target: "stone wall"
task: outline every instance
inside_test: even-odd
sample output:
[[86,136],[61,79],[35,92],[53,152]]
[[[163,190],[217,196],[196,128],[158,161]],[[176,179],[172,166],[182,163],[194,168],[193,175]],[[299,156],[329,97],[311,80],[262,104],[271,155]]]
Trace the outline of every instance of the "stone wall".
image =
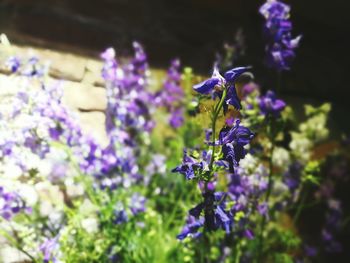
[[[78,114],[84,132],[91,134],[103,145],[106,145],[107,139],[104,127],[105,118],[104,111],[106,107],[106,95],[101,76],[102,62],[90,58],[69,53],[31,47],[25,46],[16,46],[12,45],[10,50],[1,49],[0,65],[3,65],[3,59],[10,54],[16,54],[19,56],[28,56],[28,54],[34,54],[39,57],[42,62],[50,63],[49,78],[49,83],[60,81],[64,91],[63,102],[72,110]],[[2,106],[6,107],[2,101],[8,96],[13,95],[16,91],[14,85],[14,79],[10,79],[9,73],[5,68],[0,66],[0,101]]]

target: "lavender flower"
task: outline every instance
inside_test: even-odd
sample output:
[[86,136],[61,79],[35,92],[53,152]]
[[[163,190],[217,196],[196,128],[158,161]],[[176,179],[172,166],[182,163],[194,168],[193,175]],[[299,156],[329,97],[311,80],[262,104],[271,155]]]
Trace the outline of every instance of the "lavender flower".
[[21,65],[21,63],[20,59],[14,56],[11,57],[7,60],[6,65],[11,71],[12,73],[16,73],[19,69]]
[[21,211],[30,212],[30,208],[26,206],[24,202],[17,193],[13,192],[6,192],[4,188],[0,185],[0,216],[4,218],[6,220],[10,220],[10,219]]
[[146,208],[145,207],[146,202],[146,198],[136,193],[131,197],[130,205],[130,209],[133,215],[136,215],[140,213],[145,212]]
[[195,238],[201,237],[202,233],[197,231],[204,226],[204,218],[202,217],[198,219],[197,219],[193,216],[189,215],[185,226],[183,228],[180,234],[178,236],[177,234],[177,239],[182,240],[189,236]]
[[124,223],[128,221],[128,217],[126,211],[124,210],[118,210],[120,209],[114,211],[114,213],[115,216],[114,223],[118,225]]
[[[99,161],[101,170],[97,172],[97,178],[100,178],[102,186],[114,189],[121,184],[125,187],[130,187],[131,184],[141,181],[143,178],[138,164],[139,146],[149,144],[149,135],[155,124],[151,117],[154,108],[150,103],[154,98],[154,94],[148,91],[148,76],[149,72],[148,68],[147,57],[141,45],[135,42],[133,43],[135,54],[132,60],[124,64],[118,63],[115,57],[115,51],[111,48],[107,49],[101,56],[104,61],[104,66],[102,71],[102,75],[106,81],[107,95],[106,124],[106,128],[110,141],[108,146],[102,152],[102,159]],[[144,180],[150,180],[146,176]]]
[[159,104],[165,107],[167,111],[170,115],[169,123],[173,128],[177,128],[183,125],[184,119],[184,92],[181,86],[180,60],[176,59],[171,62],[171,65],[167,73],[167,77],[163,85],[163,89],[158,95]]
[[288,70],[290,69],[291,64],[295,57],[295,50],[298,46],[301,39],[301,35],[293,39],[291,35],[292,25],[291,21],[289,19],[290,6],[276,0],[267,0],[267,2],[261,6],[259,11],[261,15],[263,15],[266,20],[264,28],[264,33],[267,40],[266,49],[266,59],[268,66],[274,68],[279,71]]
[[287,171],[284,175],[283,178],[283,182],[287,185],[290,190],[290,191],[294,192],[300,185],[301,182],[302,166],[299,162],[295,162],[289,166]]
[[286,107],[286,103],[283,100],[277,99],[275,93],[272,91],[268,91],[265,96],[261,96],[259,99],[259,106],[262,113],[262,114],[266,115],[270,115],[276,118],[280,116],[280,114],[284,109]]
[[154,126],[154,122],[150,119],[151,111],[149,103],[153,98],[153,94],[152,94],[146,90],[148,83],[148,67],[146,55],[141,46],[135,42],[134,44],[135,54],[134,58],[130,63],[123,65],[119,65],[115,58],[115,53],[113,49],[108,49],[101,55],[105,62],[103,69],[102,74],[106,81],[107,89],[107,96],[108,100],[106,114],[106,128],[109,133],[115,128],[127,130],[129,128],[136,129],[142,132],[150,132]]
[[202,154],[202,159],[198,159],[188,155],[187,151],[184,151],[183,159],[182,164],[172,170],[172,172],[176,172],[185,175],[186,180],[190,180],[193,179],[197,177],[202,173],[206,171],[208,171],[208,165],[210,161],[211,157],[211,151],[207,152],[208,151],[203,151]]
[[58,251],[60,246],[59,243],[59,236],[54,237],[56,238],[48,239],[40,245],[40,250],[44,257],[43,260],[45,263],[54,262],[52,263],[57,263],[61,262],[57,259],[56,255]]

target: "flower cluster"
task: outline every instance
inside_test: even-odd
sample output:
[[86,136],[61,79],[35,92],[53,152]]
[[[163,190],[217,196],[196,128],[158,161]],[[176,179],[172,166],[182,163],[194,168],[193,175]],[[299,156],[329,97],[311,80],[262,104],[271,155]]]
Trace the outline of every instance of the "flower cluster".
[[224,159],[229,163],[230,171],[234,173],[234,167],[238,165],[240,160],[244,158],[247,152],[244,147],[253,139],[254,135],[248,128],[241,125],[239,120],[237,120],[234,126],[230,128],[229,127],[225,127],[220,131],[218,144],[222,146],[222,151]]
[[142,144],[146,145],[149,144],[149,134],[152,130],[155,124],[151,117],[152,110],[154,110],[149,102],[153,100],[154,95],[147,90],[149,70],[148,69],[147,57],[141,45],[136,42],[134,44],[135,56],[129,63],[121,64],[116,59],[114,49],[110,48],[105,51],[101,56],[104,61],[102,75],[106,81],[107,96],[106,123],[106,127],[110,140],[109,145],[101,151],[103,160],[100,171],[98,171],[97,177],[102,179],[102,187],[114,188],[118,185],[128,186],[133,182],[137,182],[142,178],[137,160],[138,156],[137,149]]
[[188,237],[197,238],[202,235],[201,229],[205,228],[210,231],[221,229],[224,230],[227,235],[231,234],[237,237],[245,237],[249,239],[255,238],[253,229],[254,223],[249,219],[257,210],[261,216],[267,216],[267,204],[264,202],[259,202],[260,197],[266,192],[268,183],[267,180],[267,170],[261,165],[255,166],[252,171],[244,165],[237,168],[234,173],[227,172],[226,176],[228,183],[226,192],[221,192],[215,191],[215,187],[216,183],[210,182],[206,184],[206,190],[204,182],[198,182],[202,191],[203,201],[189,211],[189,215],[186,224],[179,235],[177,236],[180,241]]
[[[36,218],[45,219],[45,227],[39,227],[23,241],[19,236],[17,242],[25,244],[25,249],[41,251],[44,262],[56,262],[63,249],[60,245],[70,231],[71,223],[69,217],[76,214],[66,214],[65,206],[75,210],[75,205],[82,201],[86,208],[80,213],[87,216],[80,223],[88,233],[96,233],[103,225],[98,220],[106,220],[117,225],[146,212],[146,198],[137,190],[129,190],[134,183],[149,181],[151,174],[164,172],[161,155],[150,156],[142,160],[142,171],[139,165],[141,159],[140,146],[145,147],[149,144],[149,136],[154,124],[151,116],[153,95],[148,90],[148,67],[145,53],[139,44],[134,43],[135,56],[129,63],[119,66],[116,61],[113,49],[108,49],[102,56],[105,61],[102,74],[106,81],[108,103],[106,113],[107,118],[106,129],[108,133],[109,143],[105,148],[92,137],[83,132],[76,115],[62,103],[63,90],[60,83],[48,83],[44,77],[47,73],[47,68],[37,59],[22,60],[12,56],[6,64],[16,76],[12,79],[18,83],[12,87],[16,94],[7,101],[6,111],[1,114],[0,159],[2,164],[0,168],[0,217],[6,220],[17,220],[16,215],[23,211],[27,213],[33,210],[33,214],[15,228],[8,231],[10,235]],[[103,199],[95,196],[101,195],[102,188],[106,190]],[[140,172],[146,171],[150,172],[144,178]],[[5,191],[3,185],[9,186],[9,191]],[[104,209],[102,204],[109,204]],[[33,254],[33,258],[40,255]]]
[[22,211],[30,212],[31,208],[27,207],[24,202],[20,197],[19,195],[13,192],[6,192],[4,188],[0,185],[0,216],[5,219],[9,220],[16,214],[17,214]]
[[210,171],[209,170],[208,166],[211,159],[212,153],[211,151],[202,151],[202,158],[200,159],[192,155],[192,156],[188,155],[187,151],[185,149],[183,156],[182,164],[172,170],[172,172],[176,172],[181,174],[184,175],[187,180],[189,180],[200,177],[200,175],[208,171]]
[[170,127],[177,128],[183,125],[184,121],[184,95],[185,95],[181,86],[180,59],[174,59],[171,64],[167,72],[167,76],[163,85],[163,90],[160,91],[157,98],[158,103],[162,106],[166,108],[167,112],[170,114],[169,121]]
[[135,55],[131,62],[121,66],[116,59],[114,49],[112,48],[107,49],[101,56],[104,61],[104,65],[102,75],[106,81],[107,95],[108,101],[106,113],[106,130],[111,133],[114,128],[123,129],[135,129],[139,131],[147,132],[151,131],[154,126],[154,123],[150,117],[151,112],[147,103],[153,99],[153,94],[149,93],[145,88],[148,84],[148,77],[149,73],[148,68],[147,57],[141,45],[136,42],[134,42]]
[[263,15],[266,20],[264,28],[264,33],[267,41],[266,48],[267,64],[271,67],[279,71],[290,70],[291,64],[295,57],[295,50],[299,45],[301,39],[301,35],[293,39],[291,33],[292,27],[292,23],[289,19],[290,6],[281,2],[277,0],[269,0],[261,6],[259,11],[261,15]]

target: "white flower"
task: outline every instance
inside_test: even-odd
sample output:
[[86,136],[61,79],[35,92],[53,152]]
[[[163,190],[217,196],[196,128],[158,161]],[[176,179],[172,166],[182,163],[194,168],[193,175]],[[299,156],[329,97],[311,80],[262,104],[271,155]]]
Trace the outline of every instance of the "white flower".
[[92,217],[84,219],[81,222],[82,227],[90,234],[95,233],[98,231],[98,220],[96,218]]
[[21,184],[18,190],[21,196],[25,201],[27,205],[31,207],[35,205],[37,203],[38,199],[38,195],[33,186],[26,184]]
[[245,158],[240,161],[240,167],[241,167],[245,170],[249,172],[250,170],[250,172],[254,171],[258,164],[258,162],[257,158],[252,155],[253,154],[248,153],[245,157]]
[[275,165],[281,168],[285,168],[288,167],[291,161],[289,152],[285,149],[281,147],[276,147],[273,152],[272,160],[274,164]]
[[7,178],[12,179],[14,180],[18,178],[22,175],[22,171],[20,167],[13,162],[7,162],[3,167],[3,173]]

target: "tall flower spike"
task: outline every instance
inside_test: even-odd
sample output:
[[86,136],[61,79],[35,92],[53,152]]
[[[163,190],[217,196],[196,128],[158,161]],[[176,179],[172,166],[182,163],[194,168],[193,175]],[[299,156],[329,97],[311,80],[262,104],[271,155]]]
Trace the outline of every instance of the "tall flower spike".
[[288,70],[290,69],[291,64],[295,57],[295,50],[298,46],[302,36],[297,36],[296,38],[292,38],[291,33],[292,28],[292,24],[289,18],[290,6],[276,0],[269,0],[264,4],[263,4],[259,10],[260,14],[267,20],[264,26],[264,34],[267,41],[266,48],[266,61],[268,66],[275,69],[279,71]]
[[183,125],[184,119],[184,114],[185,110],[184,103],[184,92],[181,86],[180,59],[173,59],[167,73],[167,76],[164,82],[163,86],[163,90],[158,93],[157,98],[159,105],[164,106],[168,113],[170,114],[169,119],[169,123],[172,128],[177,128]]

